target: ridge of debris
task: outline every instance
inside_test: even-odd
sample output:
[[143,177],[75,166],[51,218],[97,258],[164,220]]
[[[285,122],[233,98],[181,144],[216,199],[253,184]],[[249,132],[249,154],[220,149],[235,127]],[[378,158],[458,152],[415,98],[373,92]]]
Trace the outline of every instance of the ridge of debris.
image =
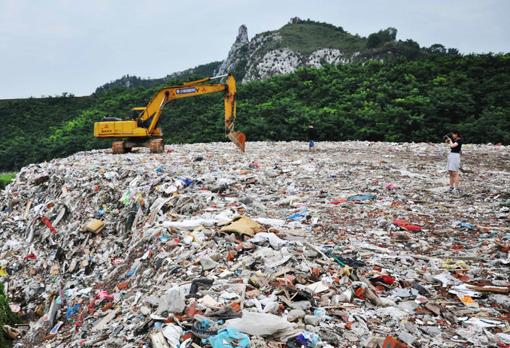
[[112,155],[110,150],[95,150],[24,167],[0,196],[0,276],[12,310],[27,324],[4,329],[18,347],[96,347],[272,347],[413,346],[502,346],[510,344],[510,271],[510,189],[509,146],[463,145],[463,194],[454,196],[447,194],[446,150],[441,144],[353,142],[320,142],[316,152],[308,152],[304,142],[250,142],[250,153],[234,157],[231,144],[220,143],[167,146],[164,154],[149,154],[146,149],[122,155]]

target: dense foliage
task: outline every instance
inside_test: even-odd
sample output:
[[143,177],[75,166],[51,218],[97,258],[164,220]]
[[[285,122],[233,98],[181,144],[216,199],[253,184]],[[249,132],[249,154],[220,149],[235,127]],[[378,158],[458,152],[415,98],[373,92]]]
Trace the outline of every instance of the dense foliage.
[[189,69],[181,72],[168,75],[166,77],[157,79],[146,78],[146,79],[135,76],[126,75],[121,78],[103,85],[97,88],[94,94],[100,94],[110,90],[132,88],[140,88],[138,87],[148,88],[165,84],[169,84],[177,79],[186,80],[195,76],[213,76],[221,64],[221,61],[216,61]]
[[0,129],[0,171],[7,169],[14,169],[28,163],[35,162],[50,158],[50,154],[43,143],[56,127],[63,127],[63,123],[68,122],[72,123],[76,116],[84,110],[93,107],[95,101],[93,97],[75,97],[63,95],[59,97],[19,99],[15,100],[0,100],[0,118],[2,125]]
[[340,28],[336,28],[333,26],[325,23],[309,22],[302,22],[298,23],[287,24],[278,30],[281,39],[266,47],[266,49],[282,48],[287,47],[296,52],[308,55],[314,51],[321,48],[334,48],[339,49],[346,53],[351,53],[357,51],[363,51],[367,47],[366,39],[349,33]]
[[[294,73],[240,85],[238,89],[238,129],[246,132],[250,140],[282,140],[305,139],[308,123],[314,123],[322,140],[428,141],[437,142],[449,130],[456,127],[464,134],[466,143],[510,143],[510,54],[498,55],[472,55],[462,56],[435,45],[429,49],[429,54],[413,59],[402,59],[383,62],[373,61],[343,65],[301,69]],[[111,141],[94,139],[92,135],[93,123],[107,115],[127,117],[132,106],[144,106],[159,86],[124,89],[120,88],[106,89],[88,98],[63,97],[44,99],[31,99],[0,102],[0,117],[3,123],[0,133],[0,169],[5,170],[17,168],[24,164],[67,155],[76,151],[109,146]],[[167,105],[161,120],[167,143],[223,141],[223,103],[220,93],[204,96],[180,100]]]
[[449,129],[458,128],[469,142],[481,143],[494,142],[510,143],[510,55],[479,55],[461,56],[453,54],[436,54],[421,59],[387,63],[375,62],[326,67],[322,69],[303,69],[294,74],[280,76],[267,81],[258,81],[245,86],[239,94],[240,123],[251,139],[274,139],[287,140],[304,138],[307,124],[314,122],[324,140],[338,140],[353,139],[383,141],[440,141],[443,134]]
[[393,28],[388,28],[384,30],[380,30],[379,32],[375,33],[369,35],[367,41],[367,47],[370,48],[380,47],[383,44],[387,42],[391,42],[396,40],[397,29]]
[[[0,283],[0,328],[4,327],[4,325],[8,325],[12,326],[20,322],[20,320],[10,309],[7,297],[4,292],[4,287],[2,283]],[[0,348],[6,348],[11,346],[11,342],[9,338],[3,329],[0,332]]]

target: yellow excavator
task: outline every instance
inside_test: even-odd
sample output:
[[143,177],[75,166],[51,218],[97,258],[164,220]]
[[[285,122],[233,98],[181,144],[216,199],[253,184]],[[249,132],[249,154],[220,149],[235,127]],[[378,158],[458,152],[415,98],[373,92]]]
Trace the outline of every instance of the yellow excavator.
[[[164,148],[161,129],[157,126],[164,106],[170,101],[204,94],[220,92],[224,92],[225,122],[225,134],[243,153],[245,149],[246,135],[241,132],[233,131],[236,118],[236,81],[232,74],[213,77],[209,77],[194,81],[183,83],[182,85],[166,87],[159,90],[145,107],[136,107],[131,109],[139,113],[131,120],[123,120],[116,118],[108,117],[103,120],[94,124],[94,136],[100,138],[121,138],[122,140],[112,142],[112,153],[117,154],[128,152],[134,147],[147,146],[152,153],[162,153]],[[227,76],[226,83],[206,84],[206,82]]]

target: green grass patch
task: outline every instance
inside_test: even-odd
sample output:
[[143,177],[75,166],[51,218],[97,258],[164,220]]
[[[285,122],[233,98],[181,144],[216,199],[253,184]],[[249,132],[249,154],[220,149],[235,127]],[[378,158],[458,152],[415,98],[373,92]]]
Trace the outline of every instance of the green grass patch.
[[13,326],[15,324],[20,323],[20,319],[11,311],[9,306],[7,297],[4,293],[3,283],[0,283],[0,348],[11,347],[11,342],[2,329],[4,325],[9,325]]
[[317,23],[305,24],[289,24],[283,27],[279,30],[284,46],[288,47],[293,50],[306,54],[310,54],[314,51],[320,48],[335,48],[350,53],[362,50],[366,48],[366,39],[348,33],[330,26]]
[[4,189],[7,185],[13,181],[16,175],[16,173],[14,172],[8,172],[6,173],[0,173],[0,189]]

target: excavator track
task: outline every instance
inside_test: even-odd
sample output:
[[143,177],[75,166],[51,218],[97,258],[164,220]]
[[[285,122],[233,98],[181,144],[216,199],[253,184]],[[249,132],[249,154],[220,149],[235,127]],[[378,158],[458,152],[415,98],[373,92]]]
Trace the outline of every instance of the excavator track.
[[159,139],[154,139],[146,141],[141,143],[137,142],[135,143],[131,141],[116,141],[112,143],[112,154],[122,154],[126,153],[131,152],[133,146],[137,146],[148,147],[151,153],[162,153],[164,150],[164,146],[163,139],[157,138]]
[[125,146],[124,143],[126,142],[122,141],[116,141],[112,143],[112,153],[115,154],[122,154],[126,152]]
[[116,141],[112,143],[112,153],[115,154],[121,154],[131,152],[132,148],[132,145],[128,145],[130,144],[126,141]]
[[163,139],[154,139],[149,141],[149,148],[151,153],[161,153],[165,150],[164,149]]

